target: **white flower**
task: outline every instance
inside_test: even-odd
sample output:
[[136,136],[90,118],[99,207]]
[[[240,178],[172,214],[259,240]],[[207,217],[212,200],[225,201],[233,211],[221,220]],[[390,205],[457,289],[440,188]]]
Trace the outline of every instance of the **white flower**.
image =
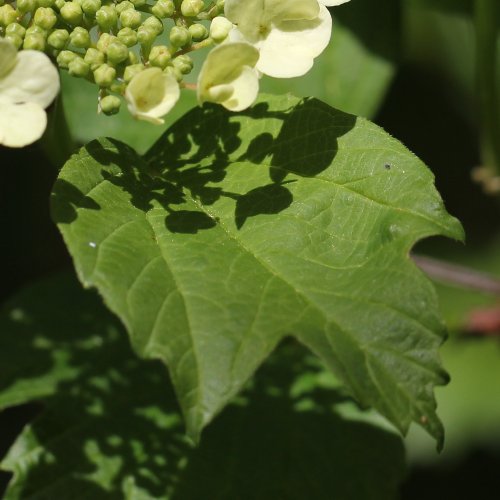
[[284,78],[300,76],[308,72],[313,65],[313,61],[327,46],[331,37],[332,22],[330,14],[324,4],[335,5],[343,1],[341,0],[309,0],[225,0],[225,16],[236,25],[229,36],[232,41],[245,41],[255,46],[260,51],[260,57],[256,67],[260,72],[273,77]]
[[53,100],[59,91],[60,87],[58,71],[45,54],[32,50],[18,52],[11,43],[4,39],[0,38],[0,144],[10,147],[22,147],[37,141],[42,135],[47,125],[47,117],[44,110]]
[[172,75],[164,73],[159,67],[153,67],[144,70],[135,75],[127,86],[125,95],[130,113],[137,119],[144,120],[159,125],[164,123],[162,117],[168,113],[176,103],[180,96],[180,90],[178,82]]
[[259,52],[253,46],[246,43],[225,43],[213,49],[208,55],[203,65],[198,78],[197,94],[199,103],[208,102],[218,103],[232,111],[240,111],[252,105],[258,95],[259,85],[259,74],[254,68],[259,58]]

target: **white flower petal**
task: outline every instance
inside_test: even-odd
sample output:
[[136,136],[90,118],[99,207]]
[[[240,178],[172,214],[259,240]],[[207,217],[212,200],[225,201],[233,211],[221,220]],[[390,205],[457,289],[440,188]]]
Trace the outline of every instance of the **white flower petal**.
[[208,102],[221,103],[231,98],[234,92],[234,87],[230,84],[219,84],[208,88],[206,94]]
[[200,104],[204,102],[216,102],[233,111],[239,111],[247,108],[254,102],[257,96],[259,85],[258,81],[259,76],[254,67],[259,57],[258,50],[248,43],[225,43],[213,49],[208,55],[203,65],[198,78],[198,100]]
[[210,36],[216,43],[220,43],[226,39],[229,33],[233,28],[233,23],[224,17],[220,16],[216,16],[211,22],[210,27]]
[[47,124],[47,117],[43,108],[37,104],[30,102],[19,104],[10,103],[2,100],[0,103],[1,110],[0,115],[0,144],[10,147],[23,147],[36,141],[42,136]]
[[300,76],[306,73],[312,67],[314,58],[318,56],[326,47],[330,40],[332,25],[331,17],[325,6],[321,5],[318,18],[312,21],[305,20],[301,21],[285,21],[276,26],[269,34],[266,39],[254,45],[260,49],[260,58],[256,66],[258,70],[269,76],[279,78],[287,78]]
[[180,89],[177,80],[171,75],[163,73],[160,68],[154,67],[145,70],[135,75],[128,85],[125,94],[128,104],[128,109],[133,116],[138,119],[148,121],[154,124],[163,124],[164,120],[161,118],[165,115],[173,108],[180,96]]
[[320,4],[324,5],[329,7],[336,6],[346,3],[351,0],[318,0]]
[[255,41],[259,39],[259,29],[261,25],[264,9],[265,0],[225,0],[224,12],[227,19],[238,26],[238,29],[251,41]]
[[43,108],[48,107],[59,91],[60,87],[58,71],[47,56],[41,52],[30,50],[25,50],[18,53],[16,63],[12,70],[5,76],[0,79],[0,95],[4,99],[14,103],[23,102],[35,102]]
[[247,66],[242,69],[241,75],[232,82],[233,90],[232,96],[220,103],[226,108],[232,111],[241,111],[251,106],[256,100],[259,90],[259,82],[256,70]]
[[318,16],[319,12],[318,0],[289,0],[285,1],[281,0],[266,0],[265,5],[265,19],[272,21],[303,20],[313,20]]
[[0,37],[0,78],[7,74],[14,66],[16,62],[17,51],[13,44],[6,40]]

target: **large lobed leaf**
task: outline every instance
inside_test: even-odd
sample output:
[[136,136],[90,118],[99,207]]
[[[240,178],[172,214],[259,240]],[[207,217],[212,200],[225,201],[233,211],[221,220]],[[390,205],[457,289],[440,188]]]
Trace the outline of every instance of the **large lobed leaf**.
[[[181,420],[167,375],[159,363],[137,359],[131,351],[124,332],[94,293],[84,291],[73,276],[62,275],[40,282],[16,295],[0,312],[0,361],[3,404],[42,399],[45,409],[20,435],[0,465],[14,474],[4,497],[8,500],[33,498],[54,499],[86,498],[99,499],[218,499],[301,500],[309,496],[326,500],[331,498],[388,500],[397,497],[397,488],[404,476],[404,454],[401,439],[372,414],[361,412],[308,356],[304,357],[293,342],[283,346],[259,374],[253,385],[205,434],[200,447],[193,449],[185,442]],[[25,370],[28,360],[31,370]]]
[[415,240],[435,234],[461,238],[461,225],[445,212],[429,170],[400,143],[369,122],[335,110],[314,99],[299,100],[290,96],[269,98],[245,113],[230,114],[215,105],[193,110],[170,129],[143,159],[121,142],[110,140],[93,141],[67,162],[54,188],[53,215],[63,234],[83,284],[99,289],[107,304],[125,323],[134,347],[141,356],[162,359],[168,367],[192,438],[196,440],[202,428],[224,407],[284,337],[292,334],[316,353],[345,384],[361,404],[374,406],[404,433],[412,420],[417,421],[441,442],[443,429],[435,413],[433,386],[447,381],[436,352],[444,336],[432,286],[407,257]]

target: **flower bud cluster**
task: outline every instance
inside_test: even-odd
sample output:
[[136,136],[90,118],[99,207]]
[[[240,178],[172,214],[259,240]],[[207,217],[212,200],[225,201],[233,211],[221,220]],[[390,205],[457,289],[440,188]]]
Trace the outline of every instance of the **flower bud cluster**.
[[[21,50],[43,51],[72,76],[87,79],[98,86],[99,110],[106,114],[115,114],[120,109],[121,97],[125,97],[130,112],[137,118],[162,124],[161,116],[171,109],[178,98],[180,86],[190,86],[182,81],[194,68],[189,52],[211,45],[216,45],[204,64],[198,80],[198,98],[200,103],[206,101],[218,102],[229,109],[238,110],[251,105],[258,93],[258,80],[263,73],[278,77],[295,76],[312,65],[312,60],[326,46],[332,24],[325,6],[337,5],[349,0],[268,0],[262,3],[243,0],[0,0],[0,35]],[[286,56],[288,40],[299,45],[301,30],[304,35],[304,47],[296,51],[301,61]],[[275,40],[284,45],[273,52],[267,48]],[[291,64],[291,69],[283,70],[283,65]]]
[[[106,114],[114,114],[119,110],[122,96],[127,96],[127,89],[134,78],[149,68],[157,68],[166,78],[170,92],[173,86],[179,87],[184,78],[193,68],[193,62],[188,53],[211,43],[209,25],[212,19],[223,11],[223,1],[211,2],[200,0],[30,0],[5,1],[0,0],[0,36],[12,43],[19,50],[34,50],[44,52],[52,58],[60,68],[68,71],[70,75],[86,79],[98,85],[99,109]],[[147,96],[136,96],[134,105],[128,107],[136,117],[143,119],[141,107]],[[141,91],[148,92],[156,90],[140,87]],[[155,80],[163,83],[163,77]]]

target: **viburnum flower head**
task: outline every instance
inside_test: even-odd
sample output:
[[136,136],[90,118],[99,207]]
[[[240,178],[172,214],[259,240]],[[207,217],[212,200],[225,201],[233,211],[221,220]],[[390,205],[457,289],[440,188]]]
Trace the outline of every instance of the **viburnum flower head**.
[[14,46],[7,40],[0,38],[0,144],[10,147],[23,147],[36,141],[41,137],[46,127],[47,119],[45,110],[58,94],[60,87],[58,71],[45,54],[32,50],[25,50],[18,53]]
[[278,78],[286,78],[300,76],[306,73],[311,69],[314,59],[325,49],[329,42],[332,28],[332,20],[326,6],[333,6],[342,4],[350,0],[225,0],[225,15],[235,26],[229,36],[230,41],[245,41],[251,44],[259,50],[260,57],[256,67],[261,73]]
[[144,120],[159,125],[164,123],[163,117],[173,108],[180,96],[180,90],[178,82],[171,74],[167,74],[157,67],[152,67],[135,74],[126,89],[125,95],[130,113],[136,118],[140,120]]
[[258,95],[259,87],[259,74],[254,68],[259,58],[259,51],[251,45],[246,43],[225,43],[211,50],[203,65],[198,78],[197,93],[199,103],[208,102],[215,102],[232,111],[240,111],[252,105]]

